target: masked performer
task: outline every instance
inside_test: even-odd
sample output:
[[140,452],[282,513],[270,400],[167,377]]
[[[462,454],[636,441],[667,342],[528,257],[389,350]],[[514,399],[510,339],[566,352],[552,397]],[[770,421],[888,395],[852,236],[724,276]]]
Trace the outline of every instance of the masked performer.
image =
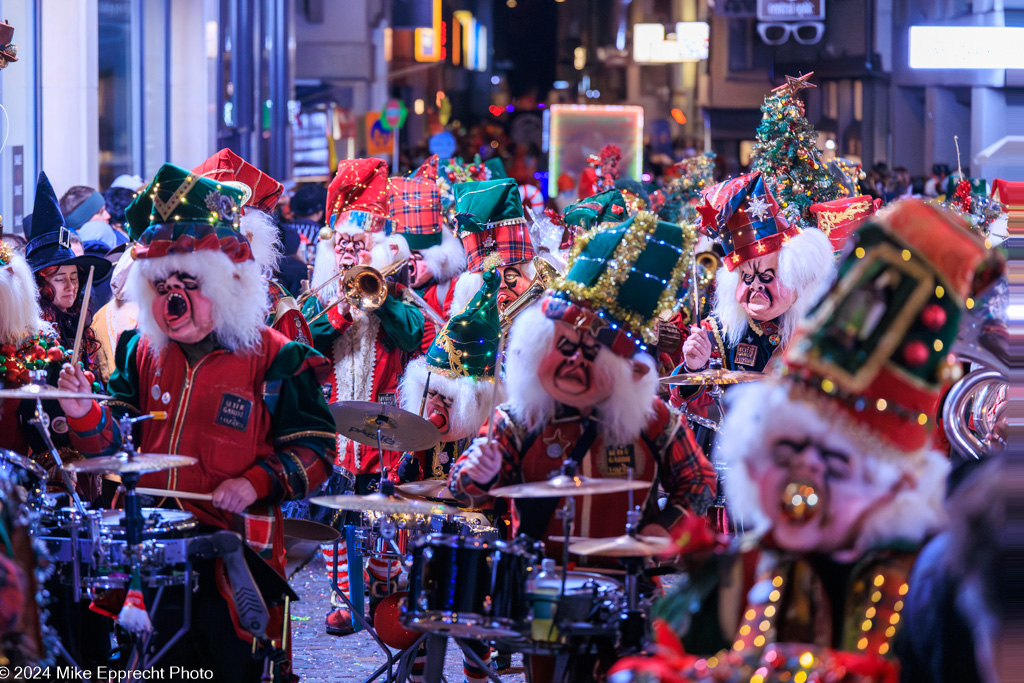
[[[911,566],[922,543],[942,526],[947,459],[933,445],[933,431],[944,387],[955,377],[955,364],[949,355],[965,305],[993,264],[980,239],[959,219],[932,205],[909,201],[898,205],[880,222],[866,224],[850,239],[839,267],[839,281],[810,314],[785,356],[784,377],[735,388],[721,432],[720,450],[728,462],[730,503],[754,534],[763,534],[757,575],[736,629],[722,628],[731,648],[697,662],[678,653],[672,681],[794,681],[799,680],[898,681],[898,668],[892,657],[907,593]],[[650,659],[622,663],[641,680],[656,680]]]
[[[395,405],[399,379],[411,353],[419,349],[424,331],[423,314],[417,307],[400,300],[400,285],[393,287],[381,305],[370,312],[351,307],[346,300],[330,308],[343,290],[336,279],[308,301],[304,312],[309,322],[315,347],[330,358],[334,369],[329,379],[330,401],[366,401]],[[328,281],[333,276],[356,265],[369,265],[379,270],[411,256],[405,238],[392,233],[393,222],[390,216],[390,190],[386,163],[376,159],[343,160],[329,188],[327,209],[328,226],[321,231],[312,282],[314,288]],[[382,468],[394,469],[401,454],[393,453],[394,461],[382,463],[379,451],[337,435],[338,458],[335,464],[338,476],[354,476],[356,493],[364,494],[376,489]],[[372,605],[387,594],[387,581],[398,576],[398,564],[370,561]],[[353,632],[350,612],[339,608],[327,615],[328,634],[341,635]],[[342,543],[337,586],[341,590],[349,592],[348,547]],[[333,546],[323,548],[329,573],[333,573]],[[361,589],[356,590],[357,603],[362,601]],[[332,604],[337,605],[337,599],[332,591]],[[326,313],[315,318],[327,306]]]
[[[186,454],[199,460],[191,467],[142,475],[141,486],[212,494],[212,500],[164,499],[192,513],[202,527],[241,531],[247,545],[281,575],[285,566],[280,501],[306,497],[324,481],[334,456],[334,424],[319,387],[328,365],[319,354],[264,326],[268,286],[239,227],[242,192],[172,165],[164,165],[128,210],[132,227],[145,223],[139,216],[149,214],[149,226],[137,239],[129,289],[139,304],[139,332],[122,334],[116,353],[116,369],[108,387],[117,405],[143,412],[167,412],[167,420],[142,423],[139,445],[141,451]],[[239,624],[222,563],[204,560],[197,562],[200,580],[193,602],[191,628],[164,661],[213,671],[217,680],[248,681],[260,679],[264,663],[253,658],[253,636]],[[82,400],[62,400],[77,448],[91,456],[117,452],[122,438],[113,408]],[[274,608],[267,631],[276,643],[262,643],[261,654],[280,656],[281,643],[272,634],[282,634],[282,609]],[[65,366],[58,386],[78,391],[88,385],[80,369]],[[161,621],[181,601],[165,597],[156,627],[165,638],[177,628]],[[277,680],[291,680],[289,666],[284,660]]]

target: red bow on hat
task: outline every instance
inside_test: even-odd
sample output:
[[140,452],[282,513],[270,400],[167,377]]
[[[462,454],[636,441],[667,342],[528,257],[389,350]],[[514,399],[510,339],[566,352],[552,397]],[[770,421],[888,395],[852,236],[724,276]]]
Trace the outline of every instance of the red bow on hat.
[[235,186],[244,192],[243,206],[253,206],[265,212],[270,212],[275,206],[284,189],[282,184],[243,159],[231,150],[223,148],[191,171],[192,172],[219,182]]

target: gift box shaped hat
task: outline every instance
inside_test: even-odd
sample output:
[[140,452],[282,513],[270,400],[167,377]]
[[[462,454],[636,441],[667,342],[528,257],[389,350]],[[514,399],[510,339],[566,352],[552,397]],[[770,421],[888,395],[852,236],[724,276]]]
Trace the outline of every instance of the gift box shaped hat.
[[657,340],[658,318],[663,313],[673,311],[685,296],[693,256],[692,247],[696,239],[695,229],[659,221],[651,212],[641,212],[625,222],[606,228],[585,233],[579,237],[571,255],[569,270],[542,302],[544,316],[589,329],[606,346],[621,357],[629,358]]
[[529,261],[536,255],[525,219],[517,183],[508,177],[493,180],[456,184],[453,189],[456,208],[455,218],[458,236],[462,239],[468,258],[468,271],[480,272],[488,255],[499,254],[502,266]]
[[833,250],[837,252],[841,251],[846,241],[856,230],[862,224],[873,216],[881,204],[881,200],[873,200],[870,196],[862,195],[851,197],[842,198],[826,202],[816,203],[810,206],[811,213],[816,216],[818,228],[828,237],[833,246]]
[[426,355],[412,361],[404,374],[399,392],[402,399],[402,408],[419,414],[424,385],[429,381],[429,387],[451,400],[450,421],[445,440],[452,441],[473,436],[486,419],[493,385],[497,350],[502,332],[497,305],[497,294],[500,282],[500,273],[493,267],[482,274],[483,285],[466,307],[450,319],[437,334]]
[[805,320],[800,335],[784,357],[790,379],[817,400],[826,402],[868,434],[897,449],[909,451],[924,447],[934,426],[941,396],[956,375],[956,363],[950,355],[963,311],[1002,268],[998,253],[986,249],[982,239],[958,216],[933,204],[913,200],[897,203],[882,221],[865,223],[849,240],[840,263],[838,281]]
[[242,190],[242,215],[239,227],[249,242],[256,262],[265,270],[275,271],[281,256],[282,248],[276,223],[271,214],[284,189],[281,183],[264,173],[229,149],[224,148],[193,169],[193,173]]
[[[99,282],[108,277],[113,266],[110,261],[100,256],[86,254],[77,257],[71,248],[71,231],[67,226],[60,209],[58,200],[53,188],[45,173],[40,171],[37,181],[29,240],[25,248],[25,260],[33,273],[49,272],[58,267],[69,265],[78,266],[81,275],[87,276],[90,266],[94,268],[94,282]],[[80,281],[84,283],[86,278],[80,276]]]
[[733,271],[741,263],[779,250],[790,240],[801,232],[800,227],[789,225],[759,172],[755,172],[715,185],[702,192],[703,203],[697,208],[700,218],[699,230],[722,244],[725,253],[724,264],[729,271]]
[[628,216],[625,199],[619,190],[613,189],[580,200],[568,206],[564,214],[563,223],[568,234],[567,246],[571,247],[577,235],[581,233],[596,227],[613,225],[626,220]]

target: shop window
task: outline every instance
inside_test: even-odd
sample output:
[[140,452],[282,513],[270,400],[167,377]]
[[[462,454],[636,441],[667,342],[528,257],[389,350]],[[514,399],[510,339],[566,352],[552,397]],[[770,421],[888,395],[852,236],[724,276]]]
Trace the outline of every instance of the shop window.
[[137,130],[133,123],[135,105],[133,94],[136,78],[133,72],[133,59],[132,0],[99,0],[98,5],[98,124],[100,179],[100,186],[105,188],[119,175],[133,172],[135,149],[134,136]]

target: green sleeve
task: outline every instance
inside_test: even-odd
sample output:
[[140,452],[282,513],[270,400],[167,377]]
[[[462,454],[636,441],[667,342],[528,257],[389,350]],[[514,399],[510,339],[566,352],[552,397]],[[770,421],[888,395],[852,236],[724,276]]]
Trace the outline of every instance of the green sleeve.
[[139,375],[137,359],[138,346],[142,336],[138,330],[125,330],[119,337],[115,353],[115,368],[108,382],[107,393],[112,396],[111,403],[115,408],[117,403],[127,404],[139,411],[141,405],[139,391]]
[[306,345],[291,341],[280,350],[269,368],[265,377],[264,397],[271,412],[271,427],[275,446],[284,443],[301,443],[317,451],[321,455],[334,445],[334,421],[322,391],[321,380],[329,370],[329,363],[322,355]]
[[424,332],[424,317],[422,311],[415,305],[409,304],[394,297],[388,296],[381,307],[374,312],[380,320],[384,331],[395,345],[403,351],[410,353],[418,351]]
[[342,332],[332,326],[327,315],[323,315],[319,319],[312,321],[315,316],[323,310],[316,297],[310,297],[304,304],[301,311],[310,329],[312,337],[312,347],[321,354],[328,356],[331,352],[334,341]]

